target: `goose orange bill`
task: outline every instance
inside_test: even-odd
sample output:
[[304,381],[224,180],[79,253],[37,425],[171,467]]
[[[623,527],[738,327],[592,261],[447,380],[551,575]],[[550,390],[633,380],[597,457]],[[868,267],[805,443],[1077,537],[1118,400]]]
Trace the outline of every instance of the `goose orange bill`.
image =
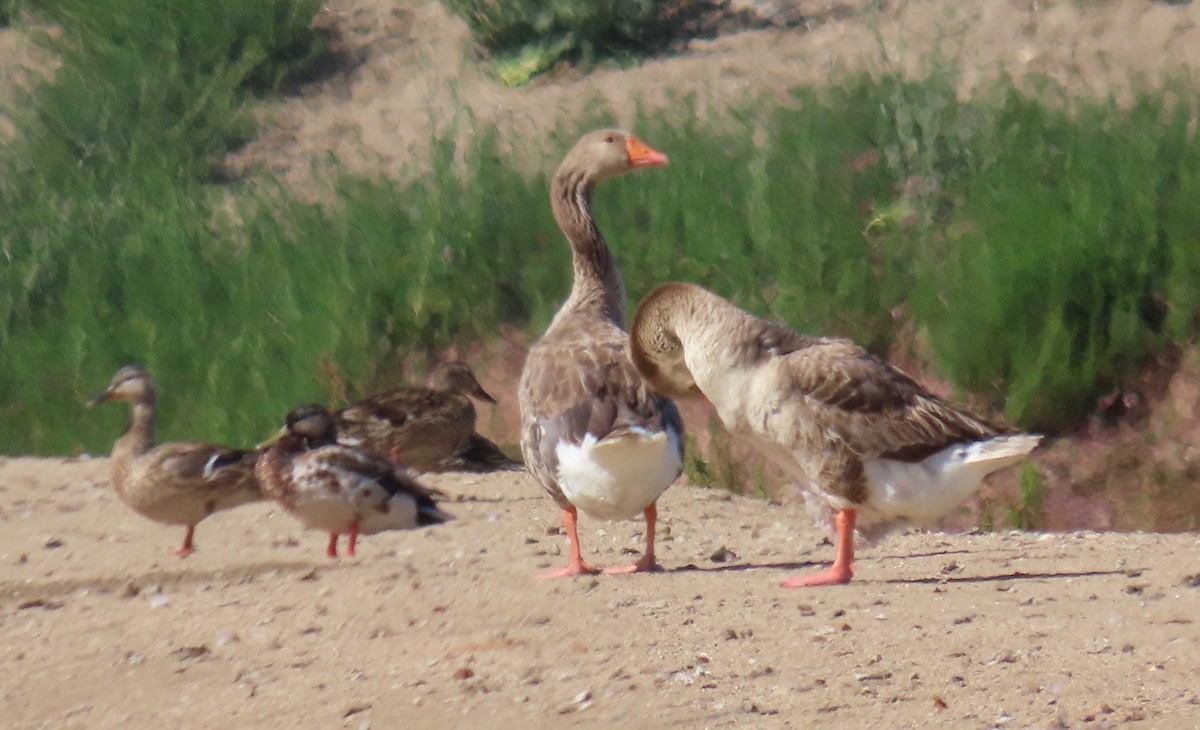
[[629,161],[632,168],[663,166],[668,164],[669,158],[664,154],[648,146],[635,137],[629,135],[626,139],[627,152]]

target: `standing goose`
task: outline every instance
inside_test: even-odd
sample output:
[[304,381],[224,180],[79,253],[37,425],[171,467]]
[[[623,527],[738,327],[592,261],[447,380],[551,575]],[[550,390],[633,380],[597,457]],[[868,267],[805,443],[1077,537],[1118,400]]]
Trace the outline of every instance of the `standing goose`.
[[407,476],[404,471],[387,460],[361,450],[337,444],[335,417],[321,405],[310,405],[295,409],[287,415],[286,432],[277,438],[259,460],[256,469],[264,493],[274,499],[307,527],[330,533],[327,554],[330,558],[338,558],[337,545],[340,533],[349,534],[348,556],[355,556],[358,535],[391,530],[400,530],[442,523],[453,518],[436,507],[433,491],[422,486]]
[[111,456],[113,482],[119,497],[131,508],[146,518],[169,525],[183,525],[187,528],[182,546],[176,553],[185,558],[194,551],[194,532],[197,524],[212,513],[265,499],[253,471],[259,452],[238,450],[197,442],[172,442],[155,446],[156,390],[152,378],[143,367],[128,365],[118,370],[103,393],[87,402],[88,407],[111,401],[125,401],[131,404],[130,426],[114,444]]
[[570,551],[568,566],[537,577],[552,578],[596,573],[581,557],[577,529],[577,509],[601,520],[627,519],[643,512],[646,523],[646,550],[635,564],[606,571],[612,573],[657,570],[654,548],[657,499],[682,471],[683,426],[675,405],[669,399],[652,394],[627,357],[624,287],[611,253],[595,224],[590,207],[595,185],[635,169],[667,165],[667,157],[622,131],[602,130],[585,135],[566,155],[551,183],[551,204],[555,219],[572,246],[573,282],[570,294],[539,341],[530,349],[520,378],[519,397],[522,425],[521,448],[528,468],[561,508]]
[[631,359],[657,392],[677,398],[707,397],[728,429],[748,434],[759,449],[812,492],[809,502],[827,523],[835,515],[837,550],[833,567],[821,574],[789,578],[784,587],[843,584],[852,579],[855,526],[865,533],[880,533],[899,523],[932,524],[975,491],[985,475],[1020,461],[1039,444],[1041,436],[1009,432],[938,399],[909,377],[847,340],[808,337],[754,317],[700,286],[672,282],[656,288],[638,306],[631,330]]
[[470,397],[493,404],[497,401],[480,385],[469,365],[461,362],[445,362],[436,367],[427,378],[426,387],[413,386],[400,388],[373,395],[336,413],[339,443],[373,452],[395,463],[420,472],[461,471],[484,472],[521,469],[523,465],[507,457],[494,443],[475,432],[476,412]]

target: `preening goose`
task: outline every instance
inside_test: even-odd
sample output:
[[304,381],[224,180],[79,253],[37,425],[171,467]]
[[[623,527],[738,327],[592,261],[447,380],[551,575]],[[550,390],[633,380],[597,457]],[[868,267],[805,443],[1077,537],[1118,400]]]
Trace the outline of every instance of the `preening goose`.
[[330,533],[327,554],[330,558],[338,558],[337,544],[340,533],[349,533],[348,556],[355,556],[358,535],[413,528],[446,522],[453,518],[439,509],[434,499],[436,492],[420,485],[390,461],[367,452],[338,444],[334,415],[320,405],[308,405],[288,413],[286,429],[259,460],[256,470],[264,492],[307,527]]
[[553,578],[598,572],[582,559],[577,532],[577,509],[597,519],[625,519],[643,513],[646,523],[646,550],[636,563],[606,572],[632,572],[658,569],[654,549],[657,499],[682,471],[684,434],[682,422],[672,401],[652,393],[628,359],[625,326],[625,291],[612,255],[593,220],[591,205],[595,185],[634,169],[667,165],[667,157],[621,130],[601,130],[583,136],[564,158],[551,183],[551,206],[556,220],[572,247],[573,279],[571,293],[540,340],[530,349],[521,374],[519,396],[522,425],[521,447],[527,467],[560,507],[570,549],[568,566],[538,577]]
[[177,554],[185,558],[194,551],[195,526],[212,513],[265,499],[253,470],[260,452],[232,449],[200,442],[172,442],[155,446],[156,385],[147,371],[138,365],[128,365],[118,370],[103,393],[87,402],[88,407],[111,401],[125,401],[131,404],[130,426],[114,444],[111,456],[113,485],[122,501],[144,517],[165,524],[186,526],[185,539]]
[[493,404],[497,401],[483,389],[469,365],[462,362],[446,362],[439,365],[429,374],[425,386],[402,387],[374,395],[336,412],[339,443],[367,450],[418,472],[521,470],[522,464],[507,457],[494,443],[475,432],[476,412],[471,397]]
[[700,286],[672,282],[654,289],[638,306],[631,329],[631,358],[641,373],[659,393],[676,398],[707,397],[728,429],[747,434],[759,449],[810,491],[809,504],[836,525],[837,553],[832,567],[822,574],[790,578],[784,587],[845,584],[853,578],[854,530],[882,532],[896,523],[931,524],[975,491],[986,474],[1021,461],[1041,441],[1038,435],[1013,433],[942,401],[904,374],[847,340],[808,337],[754,317]]

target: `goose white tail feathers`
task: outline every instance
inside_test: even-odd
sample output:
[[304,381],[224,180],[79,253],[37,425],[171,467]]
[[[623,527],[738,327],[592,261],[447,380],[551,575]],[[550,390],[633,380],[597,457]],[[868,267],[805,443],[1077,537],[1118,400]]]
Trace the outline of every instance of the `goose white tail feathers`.
[[[870,492],[869,505],[890,518],[917,525],[931,525],[976,491],[982,481],[988,474],[1019,462],[1040,443],[1041,435],[1018,434],[999,436],[988,440],[950,446],[917,463],[908,463],[884,459],[868,461],[864,465]],[[873,520],[866,519],[863,528]]]
[[1016,434],[1000,436],[986,441],[976,442],[965,447],[967,453],[964,458],[965,462],[984,470],[982,476],[1010,465],[1018,463],[1038,446],[1042,438],[1041,434]]
[[557,448],[559,463],[559,484],[568,500],[588,514],[601,519],[625,519],[641,513],[646,504],[653,502],[675,480],[682,468],[682,454],[679,437],[673,430],[654,432],[637,428],[630,428],[598,440],[590,434],[579,444],[560,443]]

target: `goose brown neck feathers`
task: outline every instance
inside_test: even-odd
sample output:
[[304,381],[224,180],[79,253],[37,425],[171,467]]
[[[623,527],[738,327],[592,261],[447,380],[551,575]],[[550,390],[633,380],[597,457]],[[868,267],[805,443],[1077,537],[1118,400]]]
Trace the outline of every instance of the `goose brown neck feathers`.
[[555,176],[552,185],[552,208],[555,219],[571,244],[573,264],[573,287],[563,311],[588,311],[605,317],[621,328],[625,325],[625,290],[612,254],[595,223],[592,213],[592,198],[596,182],[588,172],[572,169],[564,165]]

